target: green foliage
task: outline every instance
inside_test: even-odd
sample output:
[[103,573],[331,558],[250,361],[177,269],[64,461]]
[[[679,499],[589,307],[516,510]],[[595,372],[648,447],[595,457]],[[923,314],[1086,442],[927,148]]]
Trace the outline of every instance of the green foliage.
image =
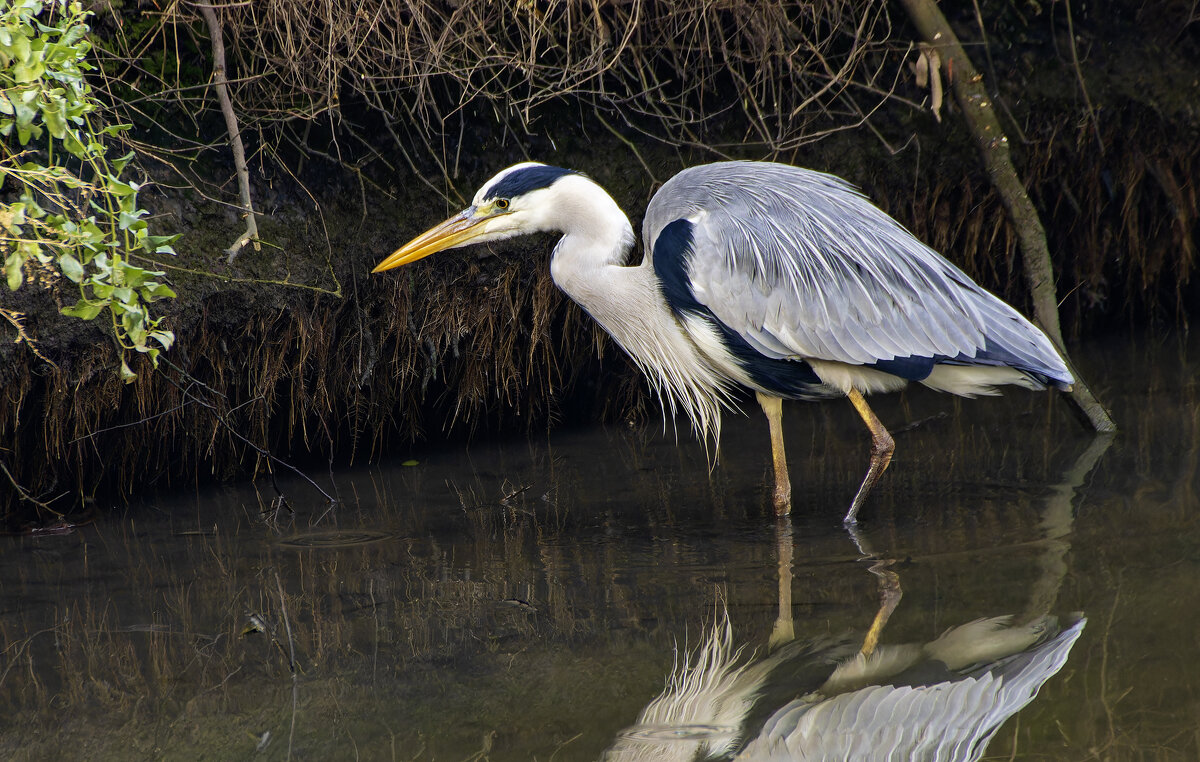
[[[11,5],[0,12],[0,135],[4,152],[0,159],[0,250],[8,288],[15,291],[24,284],[47,286],[62,276],[79,287],[79,300],[61,310],[65,314],[89,321],[107,313],[120,347],[146,354],[156,366],[159,352],[170,348],[175,336],[150,314],[149,302],[176,296],[172,289],[156,279],[165,273],[140,268],[129,262],[131,254],[175,253],[171,247],[175,237],[152,235],[137,200],[139,184],[120,177],[133,154],[110,159],[105,141],[130,128],[124,124],[102,126],[96,113],[99,105],[84,75],[90,68],[87,17],[79,2],[44,0],[9,0]],[[120,374],[129,382],[135,377],[123,356]]]

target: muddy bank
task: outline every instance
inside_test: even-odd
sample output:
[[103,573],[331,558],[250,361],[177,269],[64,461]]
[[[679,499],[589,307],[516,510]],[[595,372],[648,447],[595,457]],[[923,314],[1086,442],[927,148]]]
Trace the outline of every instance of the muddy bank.
[[[327,461],[354,462],[408,452],[413,442],[498,430],[657,411],[630,364],[552,284],[546,267],[549,237],[451,253],[407,270],[371,277],[368,270],[399,243],[454,209],[409,170],[366,163],[358,175],[319,159],[298,159],[286,170],[261,161],[251,175],[265,246],[225,266],[222,251],[242,230],[237,215],[193,190],[158,188],[143,194],[164,232],[182,232],[177,259],[162,263],[180,298],[161,304],[178,339],[159,373],[142,364],[137,382],[124,386],[115,373],[115,347],[100,329],[58,316],[56,291],[1,293],[0,304],[21,313],[41,355],[34,355],[6,322],[0,325],[0,457],[12,480],[0,473],[0,507],[13,526],[46,515],[14,488],[62,512],[110,508],[135,491],[279,470],[264,452],[312,470]],[[1084,101],[1062,21],[999,28],[988,45],[1019,167],[1049,231],[1066,331],[1074,337],[1132,322],[1179,324],[1195,302],[1194,258],[1200,202],[1193,178],[1200,177],[1200,83],[1195,26],[1164,31],[1149,14],[1114,15],[1112,20],[1076,19],[1075,42],[1090,52],[1079,64],[1088,92]],[[910,84],[899,85],[896,100],[872,114],[871,125],[797,147],[773,158],[840,173],[983,284],[1027,309],[1015,237],[951,104],[943,106],[941,122],[911,104],[925,95]],[[530,157],[593,174],[636,219],[655,187],[683,166],[713,159],[713,152],[659,145],[623,127],[619,136],[579,109],[547,110],[544,132],[518,136],[482,121],[457,138],[454,189],[463,198],[499,167]],[[444,187],[432,165],[423,168],[434,186]],[[208,174],[221,183],[224,167],[212,166]],[[729,122],[717,144],[738,131]]]

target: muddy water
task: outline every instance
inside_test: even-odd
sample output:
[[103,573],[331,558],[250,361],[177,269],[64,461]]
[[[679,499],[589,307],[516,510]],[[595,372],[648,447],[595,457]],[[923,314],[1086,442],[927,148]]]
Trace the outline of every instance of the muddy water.
[[[966,733],[950,759],[986,756],[1018,759],[1196,759],[1200,753],[1200,504],[1196,472],[1200,455],[1200,344],[1185,339],[1109,338],[1079,349],[1078,360],[1124,428],[1113,440],[1090,437],[1060,400],[1017,391],[1000,400],[959,401],[918,390],[878,401],[877,412],[896,434],[897,455],[852,536],[838,523],[866,464],[866,438],[849,404],[791,405],[785,412],[795,497],[794,519],[778,524],[769,512],[770,467],[765,426],[758,415],[727,420],[720,462],[710,473],[704,447],[657,424],[552,432],[549,436],[451,448],[421,447],[383,464],[313,477],[334,485],[342,502],[331,510],[303,482],[281,479],[285,505],[267,483],[152,499],[63,536],[5,538],[0,567],[0,757],[16,759],[379,759],[387,760],[820,759],[820,751],[867,759],[887,745],[886,729],[942,739]],[[898,665],[836,683],[833,668],[855,658],[885,599],[901,596],[871,652]],[[970,735],[953,713],[978,703],[993,711]],[[963,699],[964,686],[1015,691]],[[971,622],[1004,615],[990,630]]]

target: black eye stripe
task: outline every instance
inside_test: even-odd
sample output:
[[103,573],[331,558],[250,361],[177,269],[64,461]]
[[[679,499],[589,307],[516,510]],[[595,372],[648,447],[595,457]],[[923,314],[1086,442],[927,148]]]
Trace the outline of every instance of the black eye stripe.
[[534,190],[548,187],[561,177],[567,174],[574,174],[571,170],[543,165],[536,165],[513,171],[489,190],[485,196],[484,201],[496,198],[512,198]]

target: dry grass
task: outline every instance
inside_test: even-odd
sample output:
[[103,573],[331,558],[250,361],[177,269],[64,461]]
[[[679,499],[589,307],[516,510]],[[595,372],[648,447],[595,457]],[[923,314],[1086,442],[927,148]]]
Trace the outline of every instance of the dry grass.
[[[581,374],[595,375],[597,359],[592,341],[577,341],[582,328],[588,336],[594,330],[554,287],[546,270],[492,262],[461,262],[448,279],[419,285],[412,279],[371,281],[357,300],[339,300],[321,294],[298,300],[262,299],[252,305],[206,299],[194,323],[176,326],[183,352],[171,355],[160,372],[141,373],[137,382],[126,386],[111,370],[111,348],[106,344],[55,345],[58,367],[41,366],[31,354],[4,370],[0,431],[11,449],[0,453],[15,482],[59,511],[77,511],[82,497],[124,495],[183,480],[225,479],[240,471],[275,472],[280,466],[263,458],[260,448],[285,459],[325,456],[351,462],[378,455],[389,441],[411,442],[429,433],[436,438],[465,432],[477,426],[518,422],[537,427],[559,415],[559,402]],[[1,490],[0,509],[18,508],[19,494]],[[623,370],[623,359],[609,364]]]

